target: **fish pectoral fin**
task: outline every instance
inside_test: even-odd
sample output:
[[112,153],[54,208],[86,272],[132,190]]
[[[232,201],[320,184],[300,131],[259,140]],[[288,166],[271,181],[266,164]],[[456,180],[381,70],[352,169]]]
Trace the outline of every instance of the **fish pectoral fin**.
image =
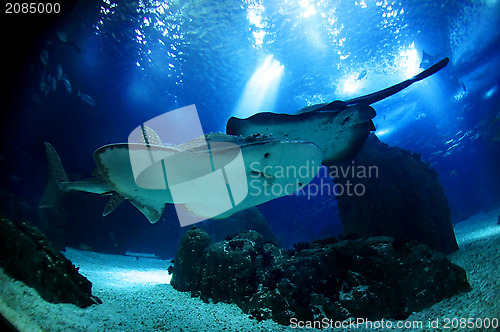
[[125,199],[124,197],[120,195],[116,192],[113,192],[110,199],[105,207],[103,212],[103,216],[106,216],[117,208]]
[[165,203],[158,203],[150,202],[152,203],[147,203],[134,199],[129,199],[129,200],[140,212],[144,214],[149,221],[153,224],[157,222],[160,218],[163,213],[165,207]]

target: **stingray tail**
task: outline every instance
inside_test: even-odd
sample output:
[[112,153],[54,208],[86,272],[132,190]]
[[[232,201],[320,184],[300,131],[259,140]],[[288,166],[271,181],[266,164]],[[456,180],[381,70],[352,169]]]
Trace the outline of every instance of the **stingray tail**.
[[39,203],[39,208],[46,208],[53,207],[59,204],[66,192],[65,187],[65,183],[69,183],[69,180],[63,166],[59,156],[56,151],[51,144],[45,142],[46,152],[48,162],[49,176],[48,182],[46,186],[45,190]]
[[431,75],[432,75],[445,67],[449,62],[449,58],[447,57],[433,65],[427,69],[416,75],[414,77],[410,79],[414,82],[424,79]]
[[434,74],[445,67],[449,62],[449,58],[446,57],[437,63],[425,70],[409,79],[385,89],[381,90],[377,92],[359,97],[345,101],[346,106],[361,103],[370,105],[371,104],[384,99],[397,93],[414,83],[424,79]]

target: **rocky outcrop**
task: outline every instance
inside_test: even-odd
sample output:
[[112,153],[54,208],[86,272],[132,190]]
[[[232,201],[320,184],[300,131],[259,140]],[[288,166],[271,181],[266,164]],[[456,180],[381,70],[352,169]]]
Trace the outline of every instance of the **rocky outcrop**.
[[77,268],[59,252],[50,245],[45,236],[29,223],[16,223],[6,219],[0,219],[0,264],[7,274],[31,287],[35,288],[42,298],[49,302],[58,303],[62,302],[71,303],[83,308],[97,303],[101,303],[100,299],[91,294],[92,283],[79,273]]
[[459,292],[470,289],[464,270],[448,260],[445,255],[417,242],[407,242],[387,237],[340,241],[334,238],[307,243],[297,243],[292,250],[285,251],[266,241],[256,232],[250,231],[221,242],[211,243],[210,237],[203,230],[193,229],[184,234],[179,250],[174,262],[171,284],[177,290],[190,291],[193,296],[199,296],[205,301],[236,303],[242,310],[257,319],[271,318],[281,324],[289,325],[292,318],[300,320],[319,320],[326,318],[339,321],[354,317],[362,317],[374,320],[384,318],[404,319],[411,314]]
[[428,164],[421,160],[420,155],[397,147],[391,147],[379,141],[375,135],[370,135],[362,149],[353,161],[333,166],[337,170],[334,182],[342,188],[352,188],[350,195],[346,190],[337,197],[339,214],[342,224],[344,234],[354,234],[361,237],[380,236],[405,237],[411,240],[415,240],[448,254],[458,249],[452,225],[449,205],[443,189],[438,179],[438,174]]

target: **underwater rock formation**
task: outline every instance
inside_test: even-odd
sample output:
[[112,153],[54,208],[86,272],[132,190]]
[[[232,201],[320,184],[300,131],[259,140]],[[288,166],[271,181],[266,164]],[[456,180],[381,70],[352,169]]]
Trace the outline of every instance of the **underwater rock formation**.
[[[354,234],[361,237],[382,236],[402,237],[418,241],[447,254],[457,251],[458,247],[452,226],[449,204],[438,178],[437,172],[430,168],[428,164],[421,160],[420,154],[411,152],[397,147],[391,147],[379,141],[375,135],[370,135],[358,155],[351,161],[335,166],[347,172],[337,172],[339,176],[334,178],[335,184],[345,187],[349,184],[358,186],[358,194],[345,194],[337,196],[339,214],[343,227],[344,234]],[[365,176],[360,172],[375,166],[377,173],[374,169]],[[353,167],[354,172],[348,171],[349,167]]]
[[195,228],[185,233],[174,262],[171,286],[180,291],[188,291],[206,301],[235,303],[245,312],[258,320],[270,318],[284,325],[289,325],[292,318],[300,320],[319,320],[326,318],[338,321],[354,317],[363,317],[373,320],[384,318],[404,319],[411,314],[459,292],[470,290],[464,270],[447,259],[445,255],[417,242],[406,242],[387,237],[376,237],[365,239],[339,241],[333,238],[295,245],[293,250],[286,251],[264,241],[258,232],[251,231],[240,234],[229,240],[213,243],[204,231]]
[[77,268],[59,252],[52,247],[44,235],[28,223],[16,223],[6,219],[0,219],[0,264],[7,274],[31,287],[35,288],[42,298],[49,302],[56,303],[72,303],[83,308],[94,304],[101,303],[100,299],[91,294],[92,283],[79,273]]

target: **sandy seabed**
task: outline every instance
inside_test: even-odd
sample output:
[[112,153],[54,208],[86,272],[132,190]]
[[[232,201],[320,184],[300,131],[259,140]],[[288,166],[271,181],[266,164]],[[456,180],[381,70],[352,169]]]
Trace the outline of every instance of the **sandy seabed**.
[[[206,331],[292,331],[299,330],[298,325],[282,326],[271,320],[258,322],[242,312],[236,305],[223,303],[204,303],[198,298],[191,298],[189,293],[176,291],[169,284],[170,277],[166,272],[170,262],[151,258],[110,255],[68,248],[65,254],[93,284],[93,294],[99,297],[103,303],[82,309],[72,304],[57,304],[47,303],[31,288],[9,277],[0,268],[0,312],[12,322],[21,331]],[[391,324],[394,331],[413,330],[417,327],[427,331],[457,331],[486,330],[482,327],[476,330],[477,324],[499,323],[500,309],[500,227],[496,218],[500,214],[498,210],[481,213],[455,226],[455,232],[460,248],[458,252],[449,255],[450,260],[465,269],[472,291],[446,299],[418,313],[414,313],[404,321],[382,321],[362,322],[358,325],[344,323],[345,328],[321,330],[345,331],[349,330],[370,331],[375,329],[366,327],[387,327]],[[397,323],[407,325],[409,328],[399,328]],[[304,328],[311,332],[317,329]]]

